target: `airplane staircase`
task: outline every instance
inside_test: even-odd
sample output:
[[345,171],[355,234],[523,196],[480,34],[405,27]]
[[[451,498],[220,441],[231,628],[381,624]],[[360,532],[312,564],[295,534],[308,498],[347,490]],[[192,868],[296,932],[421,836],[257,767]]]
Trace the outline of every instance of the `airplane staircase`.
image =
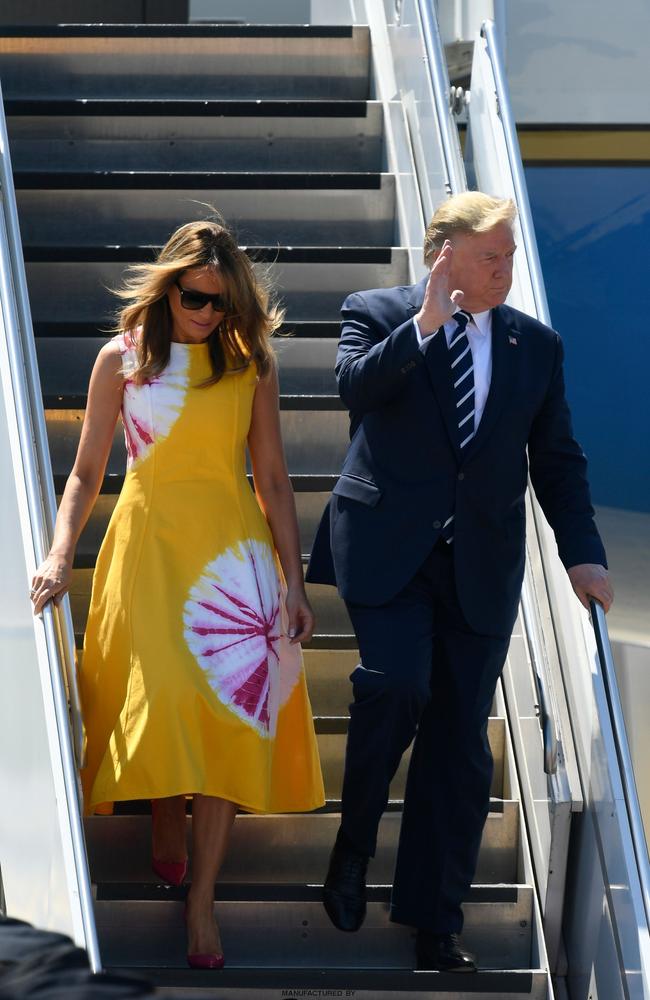
[[[382,80],[387,34],[381,25],[94,24],[6,29],[0,41],[0,70],[53,482],[60,495],[73,461],[83,419],[89,373],[116,308],[108,289],[118,284],[126,264],[147,260],[177,224],[220,210],[259,265],[269,270],[287,311],[285,329],[275,343],[280,365],[282,427],[306,560],[314,530],[346,451],[348,419],[337,392],[333,373],[340,302],[350,290],[411,283],[424,273],[418,256],[426,201],[415,202],[408,192],[422,175],[422,158],[409,110]],[[142,801],[117,804],[114,813],[85,820],[85,836],[101,967],[139,972],[159,989],[254,1000],[302,996],[488,998],[552,998],[551,972],[560,966],[557,920],[550,963],[544,934],[545,899],[535,872],[536,841],[529,831],[523,792],[545,783],[543,738],[538,717],[544,689],[535,671],[542,654],[531,640],[531,627],[543,628],[535,586],[542,568],[528,582],[504,680],[497,692],[488,731],[496,768],[476,879],[467,902],[464,941],[477,955],[482,970],[468,981],[449,975],[413,971],[413,931],[388,922],[388,904],[407,758],[395,778],[376,856],[369,867],[369,917],[360,933],[346,936],[333,929],[320,904],[320,889],[338,822],[351,673],[358,655],[344,605],[331,588],[310,586],[318,631],[304,653],[328,803],[314,815],[237,816],[231,848],[214,896],[228,967],[220,974],[191,971],[185,966],[182,890],[159,885],[150,870],[150,806]],[[79,655],[97,551],[123,481],[126,453],[118,426],[100,496],[77,549],[70,605]],[[575,775],[563,795],[565,834],[577,800]],[[28,902],[7,892],[8,912],[30,917]],[[438,137],[434,152],[446,171]],[[525,746],[535,747],[531,766]],[[443,179],[439,196],[452,188]]]

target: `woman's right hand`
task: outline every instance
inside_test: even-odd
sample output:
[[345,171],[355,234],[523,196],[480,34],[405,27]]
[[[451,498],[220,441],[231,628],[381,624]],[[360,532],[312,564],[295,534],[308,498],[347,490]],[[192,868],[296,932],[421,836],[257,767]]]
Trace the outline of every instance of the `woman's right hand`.
[[63,596],[68,590],[72,581],[72,560],[55,555],[50,553],[38,568],[32,580],[30,596],[34,606],[34,615],[40,614],[47,602],[53,599],[55,604],[59,605]]

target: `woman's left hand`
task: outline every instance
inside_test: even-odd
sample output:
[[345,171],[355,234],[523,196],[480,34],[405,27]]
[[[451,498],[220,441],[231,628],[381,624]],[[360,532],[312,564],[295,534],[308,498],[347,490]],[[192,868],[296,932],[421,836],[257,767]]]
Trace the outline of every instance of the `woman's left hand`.
[[311,639],[315,625],[315,617],[306,595],[304,587],[288,588],[286,603],[288,615],[288,634],[292,645],[301,642],[307,642]]

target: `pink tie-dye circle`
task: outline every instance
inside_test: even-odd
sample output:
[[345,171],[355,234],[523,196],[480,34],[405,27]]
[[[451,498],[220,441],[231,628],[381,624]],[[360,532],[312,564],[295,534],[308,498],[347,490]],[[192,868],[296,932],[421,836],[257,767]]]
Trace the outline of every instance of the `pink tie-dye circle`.
[[186,642],[205,674],[210,685],[222,703],[262,735],[271,737],[275,734],[279,710],[288,699],[299,678],[302,668],[300,646],[289,644],[284,596],[271,548],[264,542],[246,540],[229,549],[206,566],[199,580],[192,588],[184,609],[184,633]]

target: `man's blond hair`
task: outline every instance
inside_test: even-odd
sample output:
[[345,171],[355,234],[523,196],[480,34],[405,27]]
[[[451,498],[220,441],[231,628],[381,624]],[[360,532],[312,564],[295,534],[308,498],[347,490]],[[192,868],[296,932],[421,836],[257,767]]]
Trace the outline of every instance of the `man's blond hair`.
[[437,208],[427,228],[424,243],[424,263],[430,267],[433,263],[445,240],[459,233],[471,234],[485,232],[504,222],[512,226],[517,214],[516,204],[510,199],[500,199],[480,192],[472,191],[458,194],[450,197]]

